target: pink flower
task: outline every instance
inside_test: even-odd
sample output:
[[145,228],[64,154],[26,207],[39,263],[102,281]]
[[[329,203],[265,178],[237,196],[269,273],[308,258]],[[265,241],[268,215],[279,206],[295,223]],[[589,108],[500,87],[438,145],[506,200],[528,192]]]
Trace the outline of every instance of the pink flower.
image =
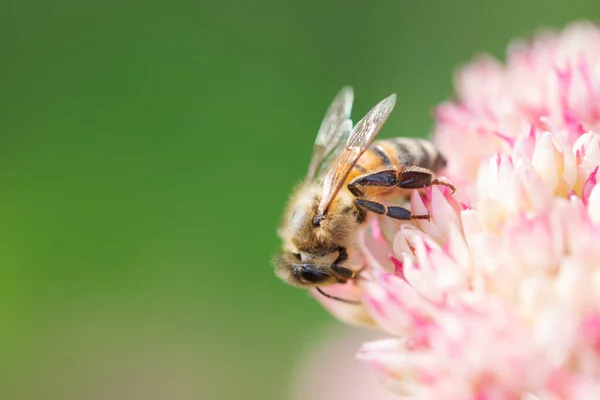
[[456,79],[457,101],[441,104],[436,113],[435,142],[449,162],[442,174],[458,188],[454,195],[437,187],[413,194],[409,203],[414,213],[430,212],[433,220],[402,224],[380,219],[363,235],[360,247],[368,267],[351,295],[363,299],[362,306],[327,304],[333,312],[347,320],[369,322],[386,331],[391,338],[365,344],[357,355],[380,374],[385,385],[399,395],[420,399],[596,399],[600,390],[600,188],[598,175],[600,160],[600,104],[600,28],[582,21],[559,32],[543,32],[529,42],[517,41],[509,47],[506,66],[485,55],[461,70]]
[[542,131],[562,132],[570,144],[582,133],[600,128],[600,29],[586,21],[569,25],[562,33],[544,32],[529,42],[516,41],[508,49],[506,67],[489,56],[482,56],[461,70],[456,77],[457,102],[447,102],[438,107],[436,113],[438,124],[434,132],[435,142],[448,158],[447,172],[457,186],[461,187],[461,197],[472,199],[471,185],[475,182],[480,163],[498,153],[509,154],[517,137],[523,137],[532,128]]

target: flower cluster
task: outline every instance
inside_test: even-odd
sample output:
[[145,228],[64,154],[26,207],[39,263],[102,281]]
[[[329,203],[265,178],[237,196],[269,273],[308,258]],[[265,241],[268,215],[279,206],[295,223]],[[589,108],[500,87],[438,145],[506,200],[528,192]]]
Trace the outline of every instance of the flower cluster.
[[[457,100],[437,107],[434,141],[449,163],[443,173],[458,189],[452,196],[445,187],[434,187],[422,193],[414,192],[410,200],[413,214],[431,213],[432,220],[400,225],[381,219],[362,238],[361,246],[368,268],[360,285],[349,288],[364,300],[360,307],[323,299],[324,305],[339,317],[349,322],[373,323],[390,334],[392,338],[365,344],[357,356],[375,368],[390,388],[400,395],[420,399],[594,399],[600,396],[600,187],[597,182],[600,178],[600,114],[600,28],[580,21],[559,32],[544,32],[527,42],[520,41],[510,45],[506,65],[483,56],[461,70],[456,81]],[[335,294],[341,295],[348,288],[338,287]]]

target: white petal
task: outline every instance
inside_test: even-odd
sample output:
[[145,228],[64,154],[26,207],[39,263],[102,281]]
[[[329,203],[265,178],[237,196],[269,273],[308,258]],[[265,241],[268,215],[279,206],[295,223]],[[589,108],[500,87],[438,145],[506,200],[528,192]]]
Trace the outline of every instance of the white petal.
[[590,195],[588,199],[588,211],[590,220],[596,225],[600,225],[600,184],[596,184],[592,190]]
[[557,185],[559,180],[558,175],[557,154],[553,142],[551,134],[545,131],[538,139],[534,153],[532,163],[541,178],[550,188],[554,189]]

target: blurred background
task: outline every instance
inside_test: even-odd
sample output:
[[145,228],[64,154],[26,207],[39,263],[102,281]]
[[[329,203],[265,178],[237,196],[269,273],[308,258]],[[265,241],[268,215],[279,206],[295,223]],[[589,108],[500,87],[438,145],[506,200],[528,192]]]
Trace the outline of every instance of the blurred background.
[[354,116],[358,118],[379,100],[395,91],[399,101],[381,136],[424,136],[432,129],[431,108],[452,95],[452,70],[483,50],[502,58],[508,41],[544,26],[559,27],[574,19],[599,17],[600,4],[597,0],[411,1],[258,1],[120,0],[3,0],[0,25],[0,399],[289,399],[297,363],[337,323],[303,292],[276,281],[269,262],[279,245],[275,231],[290,188],[305,174],[316,130],[332,97],[345,84],[353,85],[356,93]]

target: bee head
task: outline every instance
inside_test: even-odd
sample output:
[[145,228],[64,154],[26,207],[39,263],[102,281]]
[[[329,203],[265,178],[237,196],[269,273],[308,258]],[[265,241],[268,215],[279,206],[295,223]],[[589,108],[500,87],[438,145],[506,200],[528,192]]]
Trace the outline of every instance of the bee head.
[[345,248],[339,248],[331,252],[320,251],[295,253],[285,251],[274,260],[275,272],[278,277],[289,284],[299,287],[308,287],[325,286],[338,283],[344,283],[356,275],[353,271],[340,265],[348,258]]
[[318,185],[308,184],[300,188],[298,194],[292,198],[284,216],[279,231],[279,235],[283,242],[283,251],[275,258],[274,262],[276,275],[289,284],[300,287],[307,287],[324,286],[344,282],[353,277],[353,272],[340,265],[348,258],[345,248],[350,245],[352,233],[361,222],[358,217],[358,210],[353,203],[353,198],[350,193],[340,193],[328,211],[326,215],[318,215],[318,211],[321,189]]

